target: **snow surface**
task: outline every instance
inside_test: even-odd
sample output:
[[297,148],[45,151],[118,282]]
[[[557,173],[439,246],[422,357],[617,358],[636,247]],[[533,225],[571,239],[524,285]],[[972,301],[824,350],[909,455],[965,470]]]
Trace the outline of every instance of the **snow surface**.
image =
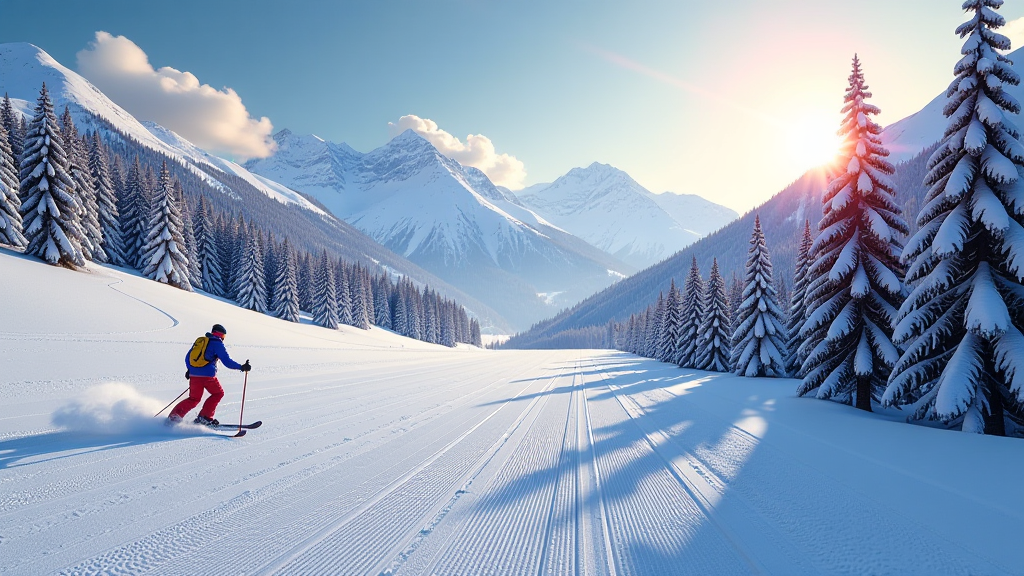
[[[1007,480],[1024,476],[1024,444],[1020,440],[954,433],[910,425],[829,402],[792,398],[795,381],[754,379],[688,370],[611,351],[487,351],[465,346],[452,350],[406,339],[380,329],[335,331],[288,323],[97,265],[87,273],[67,271],[0,249],[0,277],[8,279],[0,319],[0,573],[14,575],[75,574],[396,574],[560,574],[614,575],[737,574],[1022,574],[1024,557],[1017,528],[1024,519],[1024,493]],[[152,415],[184,389],[182,359],[193,339],[216,321],[228,327],[228,352],[254,365],[248,380],[244,419],[266,423],[239,440],[188,425],[168,430]],[[221,370],[227,394],[217,415],[224,422],[239,416],[241,373]]]

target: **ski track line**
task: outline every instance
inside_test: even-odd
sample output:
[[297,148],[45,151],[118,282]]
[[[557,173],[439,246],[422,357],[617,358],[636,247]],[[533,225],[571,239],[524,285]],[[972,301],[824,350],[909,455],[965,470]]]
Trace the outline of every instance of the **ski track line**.
[[[602,536],[604,554],[605,570],[601,572],[612,576],[617,576],[615,552],[611,539],[610,521],[605,498],[602,488],[600,463],[596,447],[595,439],[587,392],[587,381],[580,369],[582,405],[584,421],[586,426],[586,440],[591,460],[588,464],[593,470],[593,494],[599,505],[600,521],[600,529]],[[596,562],[600,559],[596,557],[592,560]]]
[[518,425],[524,431],[501,460],[496,462],[494,476],[482,487],[481,492],[467,518],[448,536],[446,544],[457,543],[445,547],[443,554],[436,554],[427,572],[446,574],[523,574],[539,572],[547,541],[545,537],[553,514],[551,507],[554,493],[561,471],[558,467],[566,428],[565,416],[568,409],[569,395],[551,394],[556,382],[565,378],[564,372],[551,382],[543,396],[537,398],[529,416]]
[[[367,411],[393,407],[399,405],[408,405],[416,403],[423,396],[427,396],[437,390],[426,389],[421,395],[402,395],[399,401],[389,403],[382,406],[366,408],[362,412],[345,414],[342,420],[323,423],[314,427],[326,427],[338,424],[352,417],[361,415]],[[92,468],[105,461],[120,461],[124,459],[124,454],[115,454],[106,458],[92,459],[87,458],[76,464],[69,464],[58,469],[53,468],[42,471],[36,474],[52,473],[65,476],[68,469],[76,467],[87,467]],[[16,509],[9,506],[9,501],[16,500],[23,505],[39,499],[34,497],[27,497],[23,494],[10,493],[0,499],[0,519],[5,517],[6,513]],[[94,473],[92,480],[103,488],[109,488],[112,484],[109,470]],[[157,451],[161,449],[158,442],[132,448],[129,454],[140,455],[148,451]],[[88,480],[78,476],[73,482],[76,488]],[[53,441],[42,444],[41,447],[58,445],[64,441],[54,439]],[[458,381],[467,385],[473,385],[472,376]],[[211,447],[212,457],[224,454],[223,450],[217,450]],[[48,493],[53,491],[48,485],[35,490],[40,493],[44,488]],[[116,445],[120,437],[112,436],[110,445]],[[58,484],[67,485],[71,481],[64,477]],[[141,459],[128,460],[136,465],[140,464]],[[437,373],[444,373],[444,367],[438,367]],[[318,409],[315,404],[311,409],[299,414],[304,414],[309,411]],[[279,436],[273,439],[276,442],[287,436]],[[196,437],[209,436],[205,434],[195,434]],[[168,436],[166,440],[173,440],[175,436]],[[37,481],[36,475],[27,476]],[[77,489],[75,495],[82,494]],[[54,500],[50,499],[42,502],[51,502]],[[130,479],[138,478],[133,475]],[[198,462],[198,458],[191,461]],[[160,469],[161,473],[167,469]],[[379,380],[388,380],[386,377]],[[311,429],[307,427],[303,431]]]
[[[445,505],[440,508],[422,531],[410,541],[405,544],[400,554],[391,563],[382,563],[368,574],[378,573],[382,576],[390,576],[405,568],[406,563],[419,548],[426,538],[434,536],[434,531],[447,516],[456,505],[463,502],[462,496],[476,491],[471,488],[487,470],[493,467],[500,471],[505,468],[510,459],[510,455],[525,443],[545,405],[549,400],[556,383],[566,377],[564,368],[539,394],[544,397],[537,406],[537,397],[509,429],[488,451],[475,468],[465,475],[460,481],[462,486]],[[445,550],[457,534],[462,534],[464,522],[459,521],[457,525],[443,540],[439,549]],[[487,493],[495,480],[491,478],[485,482],[481,492]],[[437,553],[430,560],[431,568],[420,572],[434,573]]]
[[[236,528],[238,528],[237,526]],[[214,539],[215,539],[215,538],[214,537]]]
[[[505,401],[481,420],[401,477],[397,479],[349,514],[309,537],[299,546],[256,573],[263,575],[277,573],[280,569],[285,573],[343,573],[347,574],[366,573],[372,563],[381,561],[381,552],[374,549],[380,545],[380,539],[389,529],[403,531],[401,526],[395,526],[397,517],[406,516],[404,524],[408,526],[423,520],[426,511],[414,512],[424,505],[451,499],[442,496],[449,491],[445,486],[443,494],[434,494],[428,478],[412,481],[426,474],[428,468],[445,458],[451,451],[529,390],[537,385],[531,382],[513,397]],[[485,459],[491,448],[505,440],[510,432],[544,395],[536,396],[511,426],[506,426],[506,432],[495,441],[484,447],[484,454],[476,460]],[[451,484],[453,473],[465,466],[465,460],[454,456],[442,462],[443,478],[449,478],[444,484]],[[347,554],[347,547],[335,548],[339,543],[363,542],[363,547],[356,546],[353,554]],[[338,571],[339,564],[346,560],[350,563],[357,562],[363,568]],[[413,506],[400,502],[407,493],[418,506]],[[318,554],[306,554],[318,547],[327,549]],[[407,518],[411,509],[415,518]],[[371,526],[359,526],[368,522]]]
[[65,506],[60,506],[61,511],[62,510],[65,509]]
[[[810,526],[818,523],[822,527],[805,535],[801,540],[816,543],[810,549],[803,547],[805,558],[818,557],[814,571],[837,571],[835,565],[825,569],[834,558],[825,554],[836,553],[835,549],[823,550],[816,544],[823,530],[833,525],[828,519],[848,516],[850,511],[874,508],[878,513],[870,514],[872,524],[885,529],[891,536],[887,541],[898,538],[917,540],[907,548],[923,552],[917,566],[932,565],[923,572],[933,574],[952,574],[971,573],[978,568],[976,563],[965,564],[962,559],[945,553],[946,548],[956,548],[973,557],[977,563],[983,563],[1002,573],[1013,574],[1017,572],[990,559],[965,544],[938,533],[925,524],[892,510],[842,479],[822,472],[809,463],[763,440],[684,399],[692,408],[707,417],[729,425],[731,434],[729,441],[743,443],[742,451],[751,452],[755,449],[774,451],[777,460],[788,460],[787,469],[805,468],[805,472],[798,476],[804,479],[801,499],[806,501],[807,491],[822,493],[817,502],[835,502],[836,487],[860,500],[862,505],[851,505],[824,515],[819,509],[812,516],[796,522],[796,526]],[[778,535],[776,542],[783,541],[793,550],[799,550],[802,546],[791,536],[785,536],[775,523],[783,506],[779,503],[784,495],[772,493],[767,496],[752,493],[745,483],[729,493],[735,504],[741,504],[762,525]],[[670,433],[665,433],[666,440],[677,446],[683,456],[697,473],[710,479],[707,486],[724,494],[730,482],[712,470],[720,468],[712,462],[718,460],[720,465],[723,456],[720,451],[702,450],[690,452],[680,447]],[[855,574],[864,570],[863,559],[858,560],[857,551],[848,550],[842,571]],[[902,570],[899,566],[878,567],[882,572]],[[662,391],[676,398],[684,398],[668,390]],[[930,534],[935,541],[925,540],[923,534]],[[885,542],[879,542],[879,550],[884,547]],[[846,450],[842,450],[852,456],[857,454]],[[816,474],[821,480],[810,480]],[[790,518],[786,525],[795,525]],[[985,574],[997,573],[986,569]],[[638,410],[645,411],[637,402]],[[770,512],[775,512],[776,518],[772,518]],[[898,472],[898,468],[885,467]],[[788,428],[795,433],[801,432]]]
[[[594,432],[609,431],[602,436],[595,434],[595,446],[602,483],[602,495],[607,502],[608,522],[616,552],[613,559],[618,561],[616,571],[625,574],[706,574],[713,573],[746,574],[756,571],[744,552],[714,523],[712,532],[703,529],[711,519],[702,509],[699,500],[676,475],[673,469],[663,460],[640,427],[629,425],[636,433],[631,434],[622,426],[631,419],[620,403],[607,399],[597,402],[591,411]],[[603,381],[605,372],[592,365]]]
[[[392,403],[386,406],[372,408],[372,410],[381,410],[386,408],[390,408],[398,404],[414,404],[418,402],[420,398],[416,397],[409,401],[408,398],[398,402]],[[110,484],[111,470],[103,470],[97,477],[100,481],[105,482],[104,488],[108,488],[112,485]],[[350,419],[354,416],[358,416],[371,410],[366,410],[355,414],[346,414],[345,420]],[[132,472],[132,478],[137,478],[138,475]],[[129,462],[137,462],[137,459],[130,459]],[[334,424],[338,422],[329,422],[329,424]],[[393,424],[395,422],[388,422],[389,424]],[[467,384],[471,384],[473,382],[467,382]],[[217,454],[222,454],[222,452],[217,452]],[[162,470],[166,470],[168,468],[162,468]],[[266,455],[265,450],[263,455]],[[81,494],[77,493],[76,496]],[[428,388],[428,394],[430,391]],[[464,394],[459,396],[465,396]],[[194,457],[193,461],[196,461]]]
[[[310,495],[304,495],[299,491],[294,490],[292,487],[294,483],[287,486],[281,485],[275,490],[262,490],[269,493],[265,495],[261,494],[258,498],[254,498],[250,501],[245,501],[245,509],[257,501],[261,501],[285,490],[288,490],[287,494],[290,494],[303,497],[303,499]],[[282,507],[281,498],[278,497],[268,503],[267,505],[268,511],[265,515],[273,517],[277,509]],[[239,520],[234,528],[236,531],[240,528],[244,530],[247,526],[251,527],[247,520]],[[123,549],[127,547],[122,546],[120,551],[128,553],[127,554],[119,554],[122,558],[126,555],[130,557],[134,554],[142,553],[137,549],[130,551]],[[167,554],[174,555],[180,555],[180,553],[184,551],[180,545],[175,547]],[[306,474],[308,471],[300,471],[299,474],[305,474],[303,478],[299,478],[296,482],[308,480],[313,474]],[[225,532],[214,531],[214,534],[210,536],[214,539],[221,537],[229,533]],[[332,482],[322,482],[323,486],[322,491],[330,491]],[[476,395],[462,395],[465,399],[464,404],[469,404]],[[184,548],[192,549],[200,547],[204,542],[195,542],[193,546],[184,546]],[[348,460],[348,459],[329,462],[330,466],[327,468],[332,468],[343,461]],[[301,532],[302,536],[309,533],[309,527],[305,527]],[[205,514],[200,514],[192,519],[187,520],[184,522],[188,522],[197,518],[201,518]],[[248,510],[247,513],[246,518],[251,518],[252,510]],[[495,380],[495,384],[500,384],[505,378]],[[174,526],[159,532],[165,533],[169,530],[173,530]],[[357,457],[361,455],[365,455],[367,451],[364,451],[358,455],[351,457]],[[316,470],[312,472],[319,474],[325,470]],[[490,391],[490,389],[486,389],[480,392],[482,394]],[[156,538],[158,548],[160,538]],[[453,402],[460,398],[452,399]],[[108,559],[114,560],[112,559],[108,554]],[[378,474],[379,477],[384,472]],[[285,505],[284,509],[288,509]],[[255,536],[259,537],[259,533]],[[139,545],[139,542],[134,543]]]

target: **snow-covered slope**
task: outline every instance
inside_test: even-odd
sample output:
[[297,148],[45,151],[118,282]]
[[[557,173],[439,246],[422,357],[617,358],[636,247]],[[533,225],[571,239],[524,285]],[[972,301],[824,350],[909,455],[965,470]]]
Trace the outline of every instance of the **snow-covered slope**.
[[378,149],[362,154],[343,144],[334,144],[314,136],[298,136],[285,129],[274,136],[279,148],[273,157],[249,161],[245,168],[312,196],[334,213],[370,235],[382,244],[477,297],[523,327],[612,283],[636,269],[580,241],[530,210],[510,192],[495,186],[483,173],[443,156],[427,141],[409,129]]
[[[1020,440],[954,433],[903,424],[898,414],[869,414],[838,404],[793,398],[794,381],[696,372],[611,351],[489,351],[463,347],[452,350],[402,338],[381,329],[336,331],[285,322],[99,266],[76,273],[0,250],[0,278],[8,279],[0,312],[0,575],[17,576],[64,574],[221,576],[225,574],[441,576],[551,574],[659,576],[678,575],[998,575],[1021,574],[1024,550],[1019,544],[1024,495],[1011,480],[1024,477]],[[265,422],[242,439],[228,439],[192,424],[167,429],[154,414],[181,392],[184,351],[215,321],[229,328],[228,352],[254,366],[245,386],[244,419]],[[242,412],[243,376],[222,368],[219,377],[227,393],[216,414],[225,423]]]
[[230,194],[230,187],[217,179],[216,172],[229,173],[243,178],[258,190],[280,202],[319,212],[319,208],[295,192],[275,183],[256,177],[237,164],[206,153],[172,132],[154,123],[141,122],[111,100],[83,77],[62,65],[41,49],[29,43],[0,43],[0,93],[7,93],[23,112],[29,112],[34,105],[42,85],[45,81],[58,114],[67,105],[80,131],[97,130],[112,136],[104,121],[143,146],[179,161],[208,183]]
[[669,193],[655,195],[638,184],[628,174],[609,165],[594,163],[586,168],[575,168],[552,183],[532,186],[516,194],[522,203],[559,227],[609,253],[640,268],[656,263],[738,217],[734,211],[693,195],[681,196]]
[[[882,135],[883,144],[891,151],[890,161],[897,162],[908,160],[926,148],[938,142],[942,139],[947,122],[943,114],[943,109],[947,100],[945,91],[937,96],[920,111],[886,127]],[[1019,48],[1008,56],[1014,62],[1013,69],[1024,78],[1024,50]],[[1020,102],[1024,103],[1024,85],[1005,86],[1005,90]],[[1019,128],[1024,128],[1018,116],[1014,118]],[[951,74],[949,80],[953,79]]]
[[296,247],[312,251],[327,249],[349,260],[383,268],[394,274],[408,276],[418,283],[427,284],[449,297],[457,300],[478,316],[486,329],[507,332],[510,325],[502,316],[484,304],[380,245],[355,228],[332,216],[294,190],[265,177],[254,174],[234,162],[209,154],[172,131],[152,122],[141,122],[108,98],[84,78],[63,66],[38,47],[27,43],[0,44],[0,94],[7,93],[22,113],[31,113],[44,81],[59,113],[67,105],[81,133],[95,128],[110,141],[121,141],[128,155],[154,152],[157,165],[161,159],[180,164],[183,172],[191,173],[211,198],[226,200],[222,205],[249,218],[259,218],[266,230],[290,237]]

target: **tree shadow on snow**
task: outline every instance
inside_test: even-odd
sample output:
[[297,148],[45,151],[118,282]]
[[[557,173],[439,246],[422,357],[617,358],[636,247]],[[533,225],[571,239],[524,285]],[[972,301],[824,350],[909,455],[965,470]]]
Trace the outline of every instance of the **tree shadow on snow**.
[[[708,383],[730,375],[693,370],[623,354],[611,353],[586,359],[586,364],[574,371],[573,384],[515,399],[571,394],[583,380],[592,427],[593,449],[599,461],[601,492],[588,494],[580,505],[593,511],[604,505],[611,519],[609,526],[619,568],[631,573],[671,574],[700,573],[700,559],[708,555],[703,550],[721,550],[721,535],[692,499],[691,490],[667,461],[678,455],[702,455],[725,444],[750,443],[737,451],[726,470],[712,472],[726,479],[725,495],[756,449],[758,440],[733,426],[737,421],[756,416],[763,407],[763,400],[754,395],[742,401],[731,399],[723,402],[714,392],[714,386],[727,383]],[[575,441],[570,437],[558,456],[544,458],[549,463],[503,482],[499,480],[487,488],[474,505],[478,514],[515,517],[518,508],[537,498],[550,503],[556,486],[575,490],[573,476],[578,463],[593,463],[593,453],[584,445],[573,447]],[[552,512],[549,529],[577,523],[577,509],[570,507]],[[567,427],[568,434],[586,433],[584,415],[576,425]],[[569,399],[562,398],[558,410],[569,409]],[[517,448],[521,450],[537,442],[527,439]],[[747,572],[745,564],[731,566],[740,573]],[[715,405],[716,414],[701,406]],[[571,408],[569,414],[587,414]],[[638,410],[630,398],[642,407]],[[651,443],[661,446],[655,451]]]

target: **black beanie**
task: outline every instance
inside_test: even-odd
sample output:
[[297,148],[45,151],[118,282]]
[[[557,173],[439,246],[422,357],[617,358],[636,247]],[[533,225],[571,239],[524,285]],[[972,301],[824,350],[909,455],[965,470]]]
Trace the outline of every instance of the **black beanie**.
[[226,335],[227,333],[226,329],[221,325],[219,324],[214,324],[211,330],[211,333],[218,332]]

